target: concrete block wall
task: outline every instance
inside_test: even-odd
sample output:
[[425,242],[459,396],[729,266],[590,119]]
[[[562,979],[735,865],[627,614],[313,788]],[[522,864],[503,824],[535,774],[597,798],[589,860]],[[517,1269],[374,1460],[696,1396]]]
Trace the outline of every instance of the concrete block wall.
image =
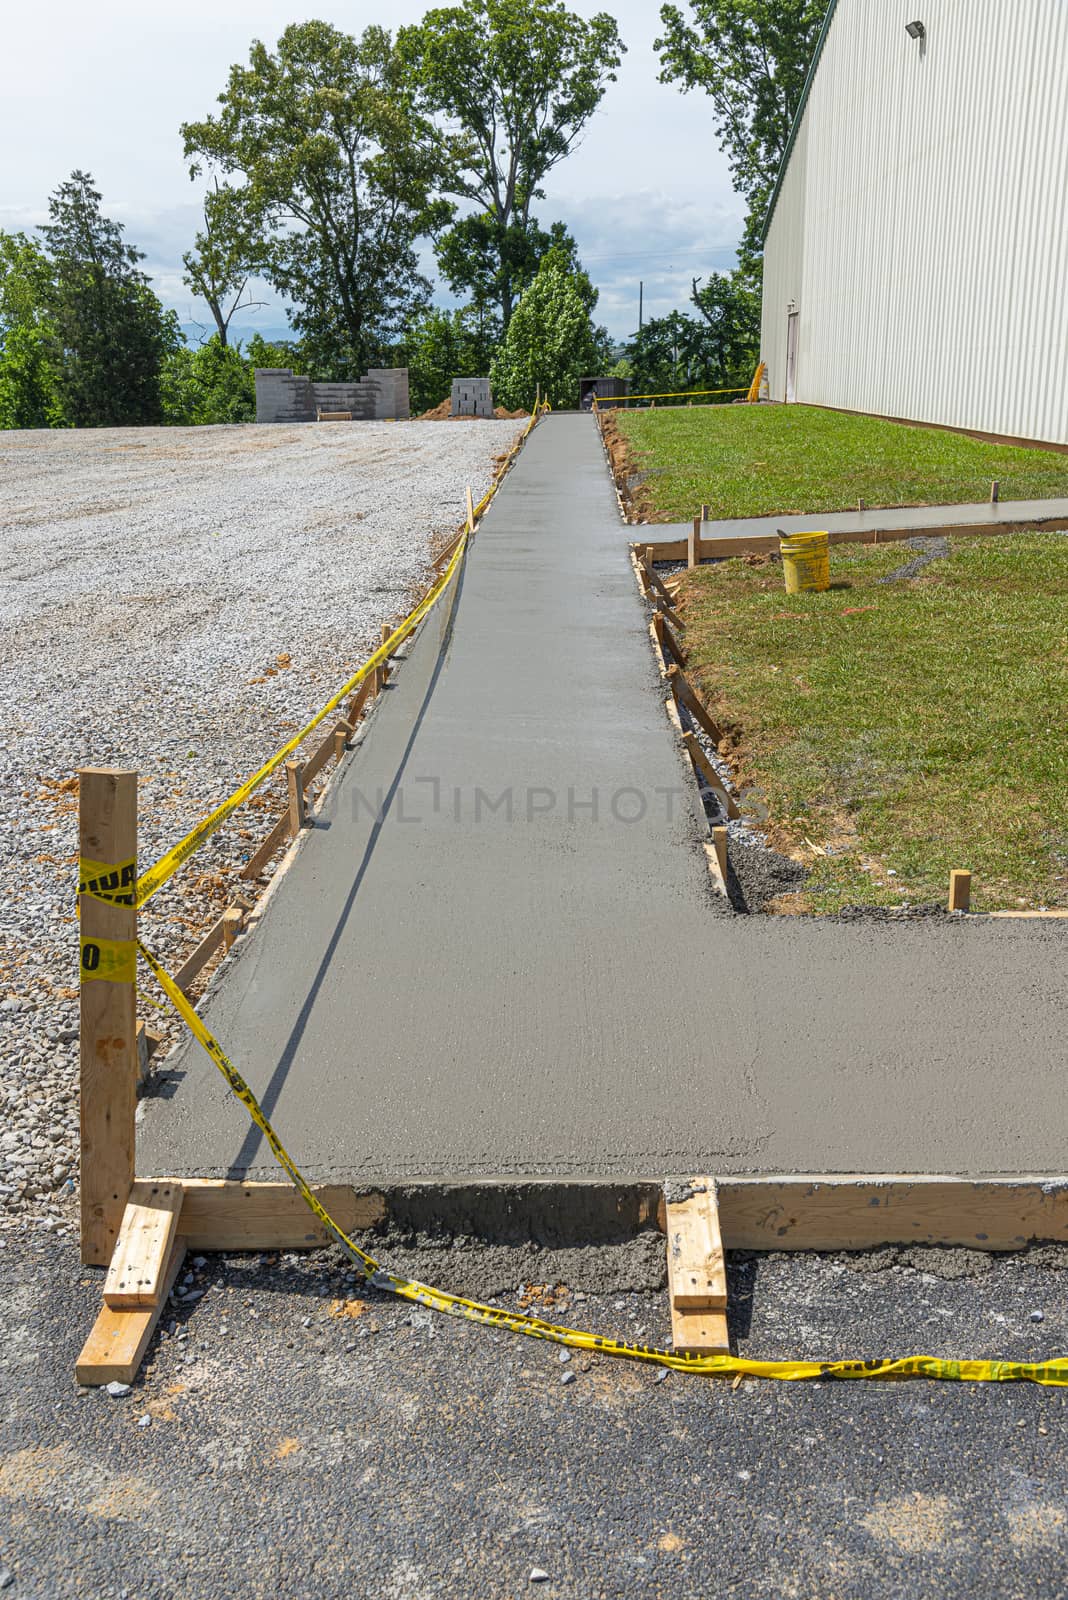
[[285,368],[255,369],[256,419],[257,423],[286,423],[316,420],[317,411],[350,411],[354,420],[408,419],[410,411],[407,369],[374,369],[357,382],[314,382]]
[[489,377],[453,379],[451,398],[451,416],[474,416],[492,418],[494,414],[494,408]]

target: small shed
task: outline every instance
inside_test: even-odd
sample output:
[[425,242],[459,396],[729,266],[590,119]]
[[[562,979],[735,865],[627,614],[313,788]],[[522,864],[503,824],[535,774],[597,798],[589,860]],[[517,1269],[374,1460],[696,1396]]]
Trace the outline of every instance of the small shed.
[[582,377],[580,381],[580,409],[584,411],[592,410],[595,395],[599,404],[610,404],[629,395],[629,380],[615,377]]

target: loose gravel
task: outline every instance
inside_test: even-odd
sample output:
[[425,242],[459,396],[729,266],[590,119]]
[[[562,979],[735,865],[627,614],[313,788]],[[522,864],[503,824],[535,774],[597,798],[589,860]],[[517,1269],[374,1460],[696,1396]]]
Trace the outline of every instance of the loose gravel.
[[[133,765],[140,774],[141,864],[157,858],[313,714],[376,645],[381,624],[403,616],[429,576],[429,556],[462,521],[468,482],[477,501],[490,484],[494,463],[516,439],[517,422],[487,422],[464,428],[408,423],[0,433],[0,708],[0,773],[6,798],[0,838],[0,1228],[22,1217],[54,1229],[66,1227],[75,1190],[78,1124],[75,905],[78,765]],[[154,900],[145,925],[164,958],[182,959],[229,899],[236,875],[283,806],[281,784],[274,784],[220,832]]]

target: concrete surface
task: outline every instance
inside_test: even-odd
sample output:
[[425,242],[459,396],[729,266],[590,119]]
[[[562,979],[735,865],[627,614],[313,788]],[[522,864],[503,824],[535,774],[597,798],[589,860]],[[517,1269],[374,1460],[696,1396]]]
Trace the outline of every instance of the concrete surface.
[[[239,942],[206,1006],[207,1021],[257,1092],[291,1152],[310,1176],[352,1179],[611,1174],[651,1178],[692,1171],[885,1171],[987,1174],[1064,1171],[1068,1118],[1061,1083],[1066,1004],[1064,925],[984,923],[859,924],[731,917],[710,892],[695,791],[668,720],[594,422],[589,417],[551,417],[536,430],[488,514],[451,607],[438,607],[255,932]],[[204,1052],[192,1044],[164,1067],[155,1098],[143,1106],[138,1162],[145,1173],[272,1176],[271,1158]]]
[[[706,521],[702,529],[704,538],[748,538],[815,531],[850,534],[907,529],[920,533],[952,533],[954,528],[988,527],[995,532],[999,527],[1068,528],[1068,498],[1050,498],[964,505],[873,508],[862,511],[818,512],[803,516],[770,516]],[[692,523],[641,524],[658,540],[688,537]],[[644,537],[634,524],[625,524],[629,543]]]
[[[79,1268],[74,1243],[10,1234],[0,1264],[0,1569],[12,1574],[3,1600],[363,1600],[426,1600],[463,1595],[474,1600],[911,1600],[1060,1600],[1068,1588],[1068,1391],[1017,1386],[728,1383],[656,1371],[553,1347],[438,1317],[352,1285],[336,1256],[207,1259],[194,1284],[204,1297],[171,1313],[128,1397],[75,1390],[72,1364],[98,1306],[103,1274]],[[757,1356],[929,1354],[1044,1359],[1068,1345],[1068,1277],[1036,1254],[989,1261],[984,1275],[948,1281],[917,1264],[871,1257],[735,1259],[729,1267],[733,1331],[739,1352]],[[570,1280],[549,1314],[600,1331],[656,1340],[668,1335],[664,1293],[588,1294]],[[513,1306],[520,1282],[555,1283],[554,1262],[487,1269],[476,1250],[440,1250],[438,1276],[478,1283]]]

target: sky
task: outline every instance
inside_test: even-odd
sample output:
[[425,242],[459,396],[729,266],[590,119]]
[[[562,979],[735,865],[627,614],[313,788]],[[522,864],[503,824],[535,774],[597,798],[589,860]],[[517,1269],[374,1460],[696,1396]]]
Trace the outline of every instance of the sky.
[[[310,5],[304,0],[183,0],[181,7],[135,0],[54,0],[51,5],[19,4],[5,19],[0,81],[0,228],[30,228],[47,219],[47,195],[77,166],[92,173],[106,214],[125,224],[127,240],[144,250],[154,289],[186,326],[209,317],[181,281],[181,258],[199,224],[201,183],[189,182],[178,127],[213,110],[232,62],[245,59],[253,37],[273,43],[286,25],[316,16],[356,34],[373,22],[395,27],[421,19],[429,0],[356,0]],[[639,280],[644,280],[645,319],[686,305],[691,278],[731,267],[745,216],[715,137],[707,98],[658,82],[656,0],[569,0],[583,16],[606,9],[616,16],[628,52],[578,150],[549,175],[537,213],[543,226],[561,218],[576,236],[581,257],[601,295],[596,314],[616,340],[628,338],[637,327]],[[284,308],[268,287],[256,292],[268,305],[239,319],[241,328],[277,334],[285,330]],[[436,283],[435,300],[452,303],[444,284]]]

